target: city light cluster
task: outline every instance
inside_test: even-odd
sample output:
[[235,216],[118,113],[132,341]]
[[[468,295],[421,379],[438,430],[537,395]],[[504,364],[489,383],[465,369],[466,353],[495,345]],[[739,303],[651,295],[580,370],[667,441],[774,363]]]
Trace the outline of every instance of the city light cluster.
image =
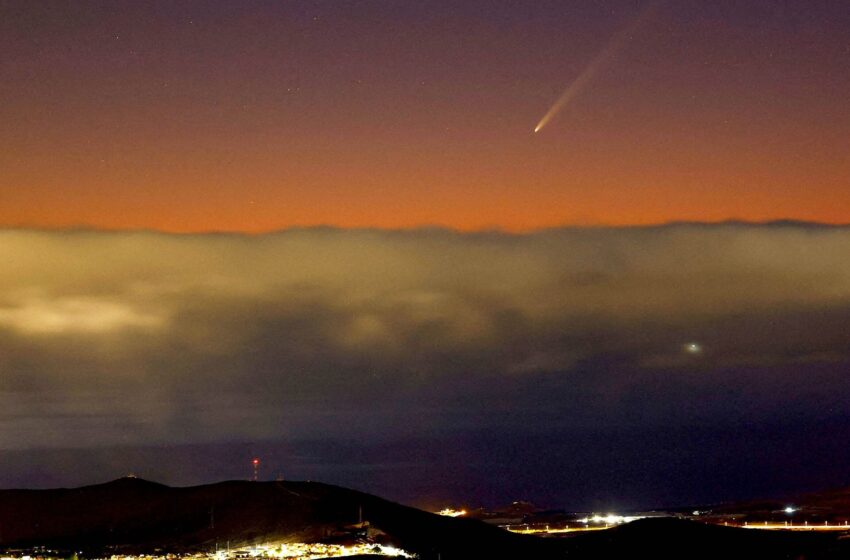
[[630,522],[641,518],[641,516],[622,516],[614,514],[609,514],[602,516],[597,514],[592,516],[579,519],[577,522],[587,524],[595,524],[616,525]]
[[[377,555],[393,557],[413,558],[411,554],[401,549],[385,545],[370,543],[360,543],[347,545],[315,543],[281,543],[277,544],[260,545],[249,548],[235,551],[219,551],[213,556],[217,560],[231,560],[241,558],[246,558],[300,560],[310,560],[322,558],[362,555]],[[125,558],[114,558],[111,560],[128,560]]]
[[461,510],[457,510],[450,508],[445,508],[435,513],[443,516],[454,517],[465,516],[467,513],[467,511],[462,509]]
[[219,560],[230,560],[234,558],[243,558],[247,556],[251,558],[273,558],[307,560],[315,558],[328,558],[338,556],[353,556],[364,554],[408,558],[414,557],[409,552],[392,546],[370,543],[359,543],[346,545],[338,544],[306,543],[280,543],[276,544],[258,545],[245,550],[223,552],[219,550],[214,557]]
[[[262,545],[243,549],[221,550],[214,553],[171,554],[163,555],[111,555],[108,560],[233,560],[254,559],[313,560],[336,557],[344,557],[362,555],[382,556],[400,558],[414,558],[415,556],[401,549],[380,544],[360,543],[348,545],[313,543],[282,543],[278,544]],[[30,554],[18,556],[6,555],[0,556],[0,560],[30,560],[52,558],[60,558],[65,556],[39,553],[36,557]]]

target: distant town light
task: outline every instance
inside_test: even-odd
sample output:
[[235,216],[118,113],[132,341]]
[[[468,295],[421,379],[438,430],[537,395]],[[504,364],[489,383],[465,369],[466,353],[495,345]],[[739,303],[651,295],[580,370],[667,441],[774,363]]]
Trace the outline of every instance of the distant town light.
[[596,514],[591,517],[587,517],[579,519],[577,521],[585,524],[590,523],[612,525],[627,523],[642,518],[642,516],[623,516],[610,513],[604,516]]

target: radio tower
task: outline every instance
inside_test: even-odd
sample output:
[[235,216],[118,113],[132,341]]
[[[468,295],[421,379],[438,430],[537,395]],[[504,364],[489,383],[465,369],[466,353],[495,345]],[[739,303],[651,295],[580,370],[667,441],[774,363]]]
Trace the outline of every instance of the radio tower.
[[256,457],[252,459],[252,464],[253,470],[252,481],[256,482],[258,479],[259,471],[260,459]]

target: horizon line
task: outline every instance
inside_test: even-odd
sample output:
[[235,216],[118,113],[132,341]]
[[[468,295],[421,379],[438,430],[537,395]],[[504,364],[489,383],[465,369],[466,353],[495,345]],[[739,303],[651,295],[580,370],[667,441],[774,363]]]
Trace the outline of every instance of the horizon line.
[[149,234],[175,236],[218,236],[263,237],[295,232],[326,231],[343,232],[408,233],[440,232],[461,235],[500,235],[521,237],[563,231],[638,230],[664,229],[679,227],[780,227],[807,229],[841,229],[850,228],[850,222],[827,222],[786,218],[766,220],[748,220],[731,218],[722,220],[673,220],[653,223],[599,224],[567,224],[525,229],[512,229],[495,226],[469,229],[437,224],[424,224],[406,227],[359,226],[345,226],[329,224],[295,225],[260,231],[252,231],[221,229],[183,231],[148,227],[115,228],[85,224],[57,226],[0,224],[0,233],[13,232],[66,233],[73,234],[97,233],[112,234]]

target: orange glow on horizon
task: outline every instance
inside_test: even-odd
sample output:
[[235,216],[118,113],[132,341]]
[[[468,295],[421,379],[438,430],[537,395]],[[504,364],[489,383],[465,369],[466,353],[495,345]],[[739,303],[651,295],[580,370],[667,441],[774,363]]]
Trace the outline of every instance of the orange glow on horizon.
[[[284,2],[266,13],[241,5],[242,18],[167,18],[141,5],[97,17],[68,17],[67,34],[57,34],[38,9],[32,17],[36,29],[25,33],[9,22],[0,42],[17,62],[0,67],[0,114],[0,227],[148,229],[176,232],[228,231],[254,233],[309,226],[394,229],[439,226],[466,231],[493,229],[526,231],[559,226],[644,225],[675,221],[782,220],[845,223],[850,205],[850,114],[846,110],[846,37],[830,11],[806,11],[814,20],[806,27],[777,7],[752,7],[762,16],[738,20],[658,9],[622,50],[617,33],[642,17],[639,9],[592,11],[587,20],[558,5],[532,24],[521,9],[507,19],[515,25],[491,26],[471,10],[437,22],[412,3],[405,21],[423,23],[416,33],[398,33],[405,25],[384,25],[380,8],[362,21],[331,3],[322,18],[308,18],[301,27],[293,7]],[[599,68],[574,99],[537,135],[531,128],[588,66]],[[769,15],[795,31],[777,35]],[[352,56],[337,64],[341,52]]]
[[[286,194],[264,193],[249,199],[225,193],[215,197],[191,199],[194,188],[183,189],[187,194],[160,193],[157,197],[138,198],[131,195],[123,199],[103,197],[97,193],[69,198],[37,196],[26,190],[6,193],[0,207],[0,226],[49,229],[88,228],[111,230],[153,230],[176,233],[237,232],[256,234],[297,227],[326,226],[344,228],[409,229],[425,227],[442,227],[463,231],[496,230],[523,232],[562,226],[642,226],[684,221],[697,222],[717,222],[730,221],[764,222],[789,219],[830,224],[848,223],[846,208],[850,207],[850,189],[841,189],[839,184],[824,186],[820,195],[812,196],[813,189],[786,190],[787,196],[778,198],[768,190],[744,189],[702,190],[698,188],[650,187],[620,189],[603,183],[594,188],[539,188],[535,196],[527,196],[522,189],[502,190],[492,195],[473,186],[441,192],[437,189],[406,192],[389,200],[368,192],[315,192],[300,196],[289,205]],[[651,183],[650,176],[640,182]]]

